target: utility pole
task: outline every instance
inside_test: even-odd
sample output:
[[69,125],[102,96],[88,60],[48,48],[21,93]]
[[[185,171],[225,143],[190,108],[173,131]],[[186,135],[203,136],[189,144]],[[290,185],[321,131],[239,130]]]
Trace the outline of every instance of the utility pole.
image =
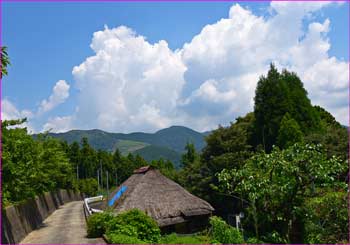
[[103,176],[102,163],[101,158],[100,160],[100,170],[101,176],[100,180],[101,182],[101,189],[103,189]]
[[106,180],[107,194],[107,201],[109,197],[109,187],[108,178],[109,180],[108,175],[108,171],[106,171],[106,175],[107,181]]
[[100,190],[100,180],[99,175],[99,171],[97,168],[97,176],[98,186],[98,190]]
[[77,163],[76,168],[76,175],[78,181],[79,179],[79,166]]

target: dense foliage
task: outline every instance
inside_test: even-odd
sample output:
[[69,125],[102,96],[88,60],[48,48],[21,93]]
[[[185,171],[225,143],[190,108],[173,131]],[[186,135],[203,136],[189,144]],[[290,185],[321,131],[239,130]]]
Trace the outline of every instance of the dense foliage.
[[[141,157],[130,154],[126,156],[122,156],[118,149],[112,154],[108,152],[92,148],[85,137],[80,143],[74,142],[70,145],[66,143],[49,136],[47,133],[38,135],[34,138],[28,134],[26,129],[22,126],[26,119],[20,119],[18,120],[2,121],[2,154],[3,188],[3,202],[5,205],[22,201],[33,197],[44,192],[51,191],[61,188],[79,190],[89,196],[93,196],[107,187],[107,180],[110,189],[127,179],[136,168],[149,164]],[[173,165],[168,162],[168,167]]]
[[60,188],[75,189],[76,185],[71,165],[59,141],[42,135],[36,141],[28,134],[26,128],[11,128],[14,126],[18,126],[24,123],[26,120],[12,120],[2,122],[2,183],[3,202],[5,205],[21,201],[33,197],[38,194]]
[[157,243],[160,238],[160,230],[157,224],[153,219],[143,212],[137,209],[134,209],[115,215],[109,212],[97,213],[94,214],[89,217],[87,223],[87,231],[89,237],[100,237],[105,233],[110,243],[134,243],[138,242],[145,243]]
[[118,148],[112,153],[101,150],[96,150],[91,146],[86,138],[82,138],[81,143],[75,142],[71,144],[64,143],[65,150],[71,163],[74,167],[77,179],[94,179],[99,181],[95,184],[90,180],[86,182],[89,185],[85,188],[90,188],[89,193],[96,193],[98,186],[102,189],[106,189],[107,185],[107,171],[108,173],[108,184],[110,189],[120,184],[128,178],[132,174],[135,169],[148,164],[143,158],[138,155],[135,156],[131,154],[124,156],[121,154]]
[[211,236],[213,240],[212,241],[213,243],[232,244],[237,244],[244,243],[244,240],[242,235],[240,231],[237,229],[233,227],[228,225],[225,221],[218,217],[214,216],[210,218],[211,230]]
[[[253,226],[256,238],[263,237],[266,242],[277,242],[268,240],[268,236],[271,231],[276,231],[284,241],[295,243],[309,242],[307,235],[312,237],[312,231],[310,228],[305,234],[305,227],[306,223],[311,222],[317,227],[317,222],[312,222],[307,215],[311,210],[305,205],[310,198],[312,199],[326,195],[330,192],[336,191],[345,192],[347,187],[346,184],[338,179],[339,175],[343,170],[346,165],[342,161],[335,157],[328,159],[319,146],[296,144],[282,151],[275,147],[271,154],[261,153],[256,155],[247,161],[243,168],[238,171],[232,170],[223,170],[218,176],[223,189],[231,193],[239,194],[250,203],[245,210],[249,213],[248,219],[254,221],[252,224],[246,224]],[[330,220],[326,229],[333,229],[330,227],[344,227],[343,233],[345,236],[346,226],[341,218],[328,216]],[[318,216],[317,212],[313,212],[313,216]],[[309,203],[311,206],[314,200]]]
[[100,213],[95,213],[88,217],[87,222],[87,234],[89,238],[93,238],[102,237],[103,234],[105,234],[107,227],[107,223],[113,219],[114,217],[111,213],[107,212],[104,212]]
[[221,243],[225,244],[234,243],[243,243],[244,241],[243,237],[240,231],[229,225],[223,220],[220,218],[215,216],[210,218],[210,226],[209,231],[203,231],[202,233],[190,235],[180,235],[173,233],[169,235],[165,234],[161,236],[159,227],[153,219],[140,210],[134,209],[114,215],[108,212],[96,213],[90,216],[87,223],[88,227],[88,237],[100,237],[105,234],[109,243],[118,244],[143,243],[162,244],[198,244]]
[[149,243],[155,243],[159,241],[160,237],[160,230],[157,224],[153,219],[143,212],[137,209],[134,209],[118,214],[115,218],[109,221],[107,231],[107,237],[110,234],[121,234],[135,237],[144,242]]
[[136,237],[132,236],[130,236],[118,233],[111,233],[113,234],[109,234],[108,239],[109,243],[114,244],[146,244],[146,242],[144,242]]

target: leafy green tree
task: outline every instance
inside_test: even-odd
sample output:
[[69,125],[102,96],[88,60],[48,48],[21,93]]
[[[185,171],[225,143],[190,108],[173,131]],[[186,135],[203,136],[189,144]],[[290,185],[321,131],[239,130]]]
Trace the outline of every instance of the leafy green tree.
[[314,106],[315,112],[316,110],[320,117],[320,118],[326,125],[338,128],[342,127],[340,126],[342,125],[338,122],[336,120],[333,115],[320,106]]
[[4,77],[3,76],[8,74],[7,69],[8,65],[10,65],[10,62],[7,51],[7,47],[3,46],[1,48],[1,67],[0,78]]
[[78,170],[80,171],[79,175],[85,177],[83,178],[88,178],[95,177],[96,175],[96,168],[98,161],[96,151],[89,145],[88,140],[88,139],[84,137],[81,141],[80,159],[82,168]]
[[[304,214],[308,212],[308,208],[305,205],[305,200],[310,197],[323,196],[322,192],[323,188],[328,188],[332,190],[339,189],[346,190],[346,184],[336,179],[338,175],[347,166],[344,162],[335,157],[328,159],[319,146],[297,144],[287,149],[282,151],[277,148],[273,150],[271,154],[260,153],[250,158],[241,170],[223,170],[218,176],[222,190],[229,192],[231,194],[241,195],[249,205],[246,209],[248,213],[248,217],[246,218],[249,222],[245,224],[247,228],[255,231],[257,238],[265,236],[264,241],[274,242],[268,239],[269,235],[272,231],[276,231],[282,238],[289,242],[300,243],[306,240],[305,225],[307,218]],[[333,220],[335,223],[340,221]]]
[[[312,132],[305,137],[305,141],[310,143],[319,144],[323,145],[327,154],[329,158],[334,155],[344,160],[348,160],[348,132],[347,128],[343,126],[338,122],[336,120],[332,115],[323,108],[319,106],[315,106],[315,108],[319,114],[321,119],[320,125],[319,125],[321,129],[320,132]],[[345,176],[348,172],[346,169],[346,173],[342,174]]]
[[221,127],[211,132],[211,134],[206,137],[207,144],[199,158],[195,157],[193,162],[187,165],[178,172],[177,181],[188,190],[192,193],[210,202],[214,207],[219,215],[226,217],[228,214],[232,214],[232,210],[236,209],[235,205],[240,205],[230,197],[220,194],[217,190],[218,181],[216,174],[226,168],[229,169],[240,169],[244,164],[245,160],[249,158],[252,154],[252,147],[250,144],[251,138],[253,131],[253,125],[254,117],[253,113],[248,113],[246,116],[237,118],[236,122],[231,124],[229,127]]
[[72,170],[64,148],[60,142],[51,138],[46,134],[39,135],[35,141],[27,132],[26,128],[19,128],[27,119],[16,120],[2,121],[2,153],[3,189],[3,202],[5,205],[22,201],[44,192],[54,190],[60,188],[74,188]]
[[52,190],[58,188],[68,189],[72,189],[72,182],[74,178],[73,169],[70,163],[64,148],[62,148],[61,142],[51,137],[47,136],[42,136],[45,137],[41,140],[39,139],[40,144],[39,145],[39,150],[41,153],[39,157],[40,161],[45,169],[46,175],[50,176],[42,191],[46,189]]
[[230,127],[224,127],[220,126],[209,135],[206,138],[207,146],[203,149],[202,158],[203,162],[205,162],[211,171],[215,173],[220,171],[225,168],[231,169],[234,168],[240,168],[243,164],[246,159],[250,157],[252,148],[251,144],[252,130],[253,125],[254,121],[254,117],[253,113],[248,113],[245,117],[241,117],[237,118],[235,123],[231,123]]
[[239,230],[229,225],[223,220],[219,217],[214,216],[210,218],[211,232],[211,236],[213,240],[212,242],[214,243],[231,244],[239,244],[244,243],[244,240],[242,235]]
[[177,181],[177,173],[175,168],[172,162],[168,160],[165,160],[161,158],[162,159],[156,160],[154,160],[149,164],[159,170],[163,175],[173,180]]
[[85,178],[87,179],[83,179],[79,180],[78,185],[79,183],[79,190],[83,193],[84,193],[88,196],[92,197],[97,195],[98,187],[98,183],[96,179],[94,178]]
[[308,198],[305,203],[307,211],[306,216],[310,218],[306,220],[305,231],[306,238],[305,243],[328,243],[332,244],[339,243],[348,243],[348,231],[349,227],[348,216],[348,195],[346,190],[337,189],[339,190],[322,190],[322,196],[321,194],[315,197]]
[[297,122],[290,116],[288,112],[287,112],[282,119],[280,126],[280,127],[277,140],[277,144],[282,148],[287,148],[298,142],[302,142],[303,140],[303,134]]

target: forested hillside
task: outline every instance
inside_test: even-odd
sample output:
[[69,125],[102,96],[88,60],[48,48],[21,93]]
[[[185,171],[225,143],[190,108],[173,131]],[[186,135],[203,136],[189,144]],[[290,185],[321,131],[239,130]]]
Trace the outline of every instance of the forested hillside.
[[139,132],[127,134],[117,133],[111,133],[96,129],[92,130],[73,130],[63,133],[49,133],[49,135],[71,143],[75,141],[79,141],[84,137],[88,139],[91,145],[97,150],[114,151],[118,144],[121,140],[130,141],[141,142],[145,143],[145,146],[149,144],[152,145],[165,147],[178,152],[183,152],[185,146],[188,142],[192,142],[195,146],[197,150],[201,150],[205,146],[204,135],[191,129],[180,126],[174,126],[157,131],[156,133],[145,133]]

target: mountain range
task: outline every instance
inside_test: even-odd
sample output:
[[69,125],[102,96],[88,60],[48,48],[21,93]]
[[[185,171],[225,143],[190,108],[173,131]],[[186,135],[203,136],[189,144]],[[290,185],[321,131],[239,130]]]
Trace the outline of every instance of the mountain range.
[[112,152],[117,148],[125,155],[129,153],[138,154],[148,161],[155,160],[162,158],[172,161],[176,167],[178,167],[187,142],[193,143],[197,151],[201,151],[206,144],[204,138],[210,133],[208,132],[201,133],[183,126],[171,126],[171,127],[160,130],[154,133],[148,133],[138,132],[126,134],[122,133],[111,133],[96,129],[90,130],[73,130],[63,133],[49,133],[50,136],[66,141],[70,144],[75,141],[80,142],[83,137],[87,138],[91,146],[96,150],[100,149]]

